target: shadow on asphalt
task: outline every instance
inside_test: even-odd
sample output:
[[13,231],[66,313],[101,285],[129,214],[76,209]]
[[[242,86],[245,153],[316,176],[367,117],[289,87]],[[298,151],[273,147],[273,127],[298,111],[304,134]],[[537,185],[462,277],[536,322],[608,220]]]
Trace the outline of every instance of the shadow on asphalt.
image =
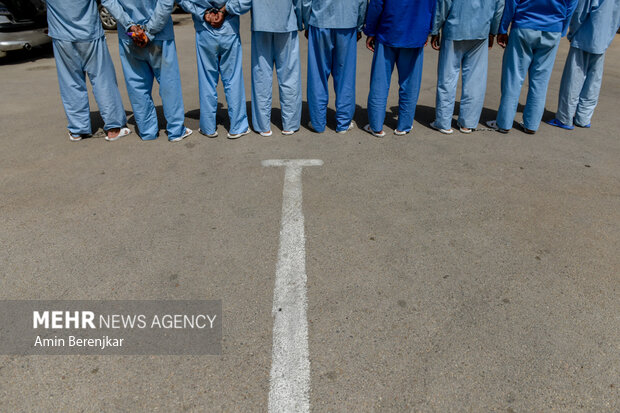
[[[430,125],[435,118],[435,109],[436,108],[424,105],[418,105],[416,108],[415,121],[429,129],[432,129]],[[385,122],[385,126],[394,130],[397,126],[398,114],[398,106],[392,106],[387,113]],[[486,127],[486,121],[497,119],[497,110],[484,107],[481,114],[480,120],[480,124]],[[460,102],[455,102],[454,115],[455,119],[453,122],[453,127],[457,127],[457,120],[460,107]],[[553,119],[556,114],[546,109],[543,115],[543,121]],[[524,105],[519,102],[517,109],[517,113],[523,113]],[[521,117],[517,115],[513,127],[518,127]]]
[[[227,110],[220,101],[218,105],[216,116],[216,120],[217,124],[223,126],[227,131],[230,126],[230,121]],[[360,129],[367,123],[367,112],[360,105],[356,105],[356,110],[354,120]],[[282,130],[282,115],[281,108],[277,105],[272,108],[271,119],[273,125],[280,130]],[[336,131],[336,110],[328,106],[327,111],[327,121],[326,130]],[[310,120],[307,101],[302,101],[302,111],[301,126],[312,131],[309,126]],[[196,108],[186,112],[185,117],[191,119],[200,120],[200,109]],[[156,107],[158,116],[160,129],[166,125],[162,125],[163,111],[161,106]],[[246,101],[246,108],[250,125],[252,125],[251,101]]]
[[[416,108],[415,121],[426,128],[431,129],[430,124],[435,118],[435,108],[419,104]],[[230,125],[228,111],[221,102],[218,102],[216,117],[217,124],[229,131]],[[387,111],[384,123],[385,127],[393,130],[397,128],[398,116],[398,106],[392,106]],[[355,120],[358,129],[362,129],[368,122],[367,110],[356,104]],[[104,124],[99,112],[94,110],[90,114],[93,131],[102,131]],[[484,107],[481,113],[480,124],[484,126],[486,121],[497,119],[497,110]],[[336,128],[336,113],[333,108],[327,107],[327,125],[326,129],[335,132]],[[301,126],[311,131],[308,104],[305,100],[302,104],[302,115]],[[282,130],[281,108],[275,105],[272,109],[272,123],[277,129]],[[165,133],[166,124],[162,105],[157,105],[156,109],[158,120],[159,133]],[[200,109],[196,108],[185,112],[185,118],[200,121]],[[128,119],[128,124],[134,126],[137,132],[138,128],[132,111],[126,111]],[[461,105],[456,101],[454,115],[453,127],[457,127],[456,119]],[[548,120],[553,118],[556,114],[546,109],[542,120]],[[246,101],[246,108],[250,125],[251,125],[251,101]],[[525,105],[519,104],[517,112],[522,113]],[[519,127],[515,121],[514,128]]]

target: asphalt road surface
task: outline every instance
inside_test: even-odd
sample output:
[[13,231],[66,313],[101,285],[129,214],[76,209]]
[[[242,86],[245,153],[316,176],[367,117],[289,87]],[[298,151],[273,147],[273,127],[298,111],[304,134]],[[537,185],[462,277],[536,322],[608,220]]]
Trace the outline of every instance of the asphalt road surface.
[[[605,78],[592,128],[568,132],[543,124],[534,137],[515,130],[506,136],[490,131],[445,136],[428,128],[434,116],[437,53],[427,47],[423,83],[413,133],[395,137],[396,74],[388,106],[387,136],[379,140],[364,132],[371,54],[359,42],[356,129],[345,135],[335,134],[334,111],[329,111],[328,130],[323,135],[310,132],[305,108],[301,132],[289,137],[280,134],[279,108],[274,110],[274,136],[265,139],[254,133],[235,141],[226,139],[226,105],[220,85],[219,138],[210,139],[196,133],[180,143],[169,143],[163,130],[158,141],[141,142],[135,133],[113,144],[104,141],[96,105],[91,105],[98,134],[79,143],[69,143],[51,51],[12,55],[0,62],[1,95],[0,106],[0,299],[116,300],[147,299],[222,299],[224,311],[222,356],[0,356],[0,412],[36,411],[92,412],[268,411],[274,325],[272,310],[282,215],[284,168],[264,168],[260,162],[271,159],[318,159],[324,166],[303,168],[303,215],[305,219],[310,410],[317,412],[443,412],[620,411],[620,43],[617,38],[607,54]],[[188,127],[198,130],[198,94],[193,26],[188,15],[174,15]],[[494,119],[499,100],[501,49],[494,47],[490,54],[489,84],[482,121]],[[545,120],[553,116],[568,43],[563,39],[550,85]],[[249,16],[241,22],[247,99],[250,91],[250,45]],[[131,114],[118,57],[117,34],[109,31],[107,40],[116,66],[126,110]],[[307,42],[301,37],[304,90]]]

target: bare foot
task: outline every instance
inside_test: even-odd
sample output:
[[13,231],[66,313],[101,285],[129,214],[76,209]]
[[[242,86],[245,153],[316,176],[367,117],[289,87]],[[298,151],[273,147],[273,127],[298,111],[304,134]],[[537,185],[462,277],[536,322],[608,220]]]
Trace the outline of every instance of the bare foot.
[[108,139],[116,139],[118,136],[121,130],[121,128],[112,128],[107,131],[107,135]]

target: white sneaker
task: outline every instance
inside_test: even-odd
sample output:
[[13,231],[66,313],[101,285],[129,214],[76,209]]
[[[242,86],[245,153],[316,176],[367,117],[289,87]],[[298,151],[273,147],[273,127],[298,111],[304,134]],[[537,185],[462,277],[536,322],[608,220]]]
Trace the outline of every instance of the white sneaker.
[[194,132],[190,129],[185,127],[185,131],[183,135],[176,138],[170,139],[170,142],[178,142],[184,139],[192,134]]
[[259,132],[260,135],[264,137],[269,137],[273,135],[273,133],[271,130],[267,132]]
[[121,138],[130,134],[131,132],[130,128],[124,127],[120,129],[119,133],[116,137],[112,138],[108,137],[106,133],[105,141],[115,141]]
[[200,129],[197,131],[201,134],[210,138],[215,138],[219,135],[218,134],[217,130],[213,133],[212,134],[206,133]]
[[70,141],[74,142],[78,142],[78,141],[82,140],[82,136],[80,135],[74,135],[71,133],[69,133],[69,137]]
[[433,121],[430,125],[433,129],[438,131],[444,134],[450,135],[453,134],[454,130],[452,128],[448,129],[443,129],[438,126],[437,127],[436,121]]
[[250,129],[249,128],[244,132],[236,134],[232,134],[228,133],[227,137],[229,138],[227,139],[237,139],[250,133]]
[[337,131],[337,133],[342,134],[344,134],[353,129],[354,129],[355,126],[355,122],[353,121],[352,120],[347,129],[341,131]]
[[381,130],[380,132],[376,132],[371,129],[369,124],[367,124],[363,129],[367,132],[371,134],[376,137],[381,138],[385,136],[386,135],[385,131]]

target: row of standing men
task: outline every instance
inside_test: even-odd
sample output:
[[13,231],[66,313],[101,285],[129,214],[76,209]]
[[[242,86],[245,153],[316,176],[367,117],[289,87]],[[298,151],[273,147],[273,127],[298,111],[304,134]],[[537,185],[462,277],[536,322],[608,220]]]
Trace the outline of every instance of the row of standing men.
[[[357,45],[363,31],[367,36],[366,45],[373,53],[368,105],[369,133],[382,137],[391,77],[396,65],[399,78],[399,110],[396,134],[403,135],[411,131],[421,84],[424,49],[430,34],[432,47],[440,51],[438,74],[435,129],[448,134],[453,132],[452,123],[459,71],[463,82],[457,126],[461,132],[469,133],[478,126],[486,92],[488,53],[496,35],[498,44],[505,48],[502,70],[501,100],[497,118],[486,123],[504,134],[512,128],[524,79],[528,76],[528,95],[521,126],[526,133],[535,133],[542,119],[548,84],[561,36],[568,32],[571,45],[564,72],[556,117],[550,123],[561,128],[588,127],[598,98],[602,78],[604,55],[620,24],[620,0],[369,0],[181,0],[176,2],[192,16],[195,25],[200,99],[200,133],[216,137],[217,83],[222,77],[230,120],[229,139],[249,134],[245,102],[239,20],[241,14],[252,11],[252,121],[254,130],[264,136],[271,136],[272,80],[274,66],[277,74],[282,112],[283,134],[291,134],[300,129],[302,99],[298,33],[304,29],[308,42],[308,102],[312,130],[325,131],[329,76],[333,77],[336,100],[336,132],[344,133],[354,127]],[[193,132],[184,125],[184,107],[171,13],[174,0],[101,0],[118,22],[120,57],[128,93],[141,139],[157,139],[158,125],[155,106],[151,96],[154,80],[158,80],[169,141],[179,141]],[[69,123],[69,137],[73,142],[91,134],[86,77],[90,79],[109,141],[130,134],[116,81],[115,72],[98,18],[96,0],[63,1],[48,0],[48,22],[56,60],[61,96]]]

